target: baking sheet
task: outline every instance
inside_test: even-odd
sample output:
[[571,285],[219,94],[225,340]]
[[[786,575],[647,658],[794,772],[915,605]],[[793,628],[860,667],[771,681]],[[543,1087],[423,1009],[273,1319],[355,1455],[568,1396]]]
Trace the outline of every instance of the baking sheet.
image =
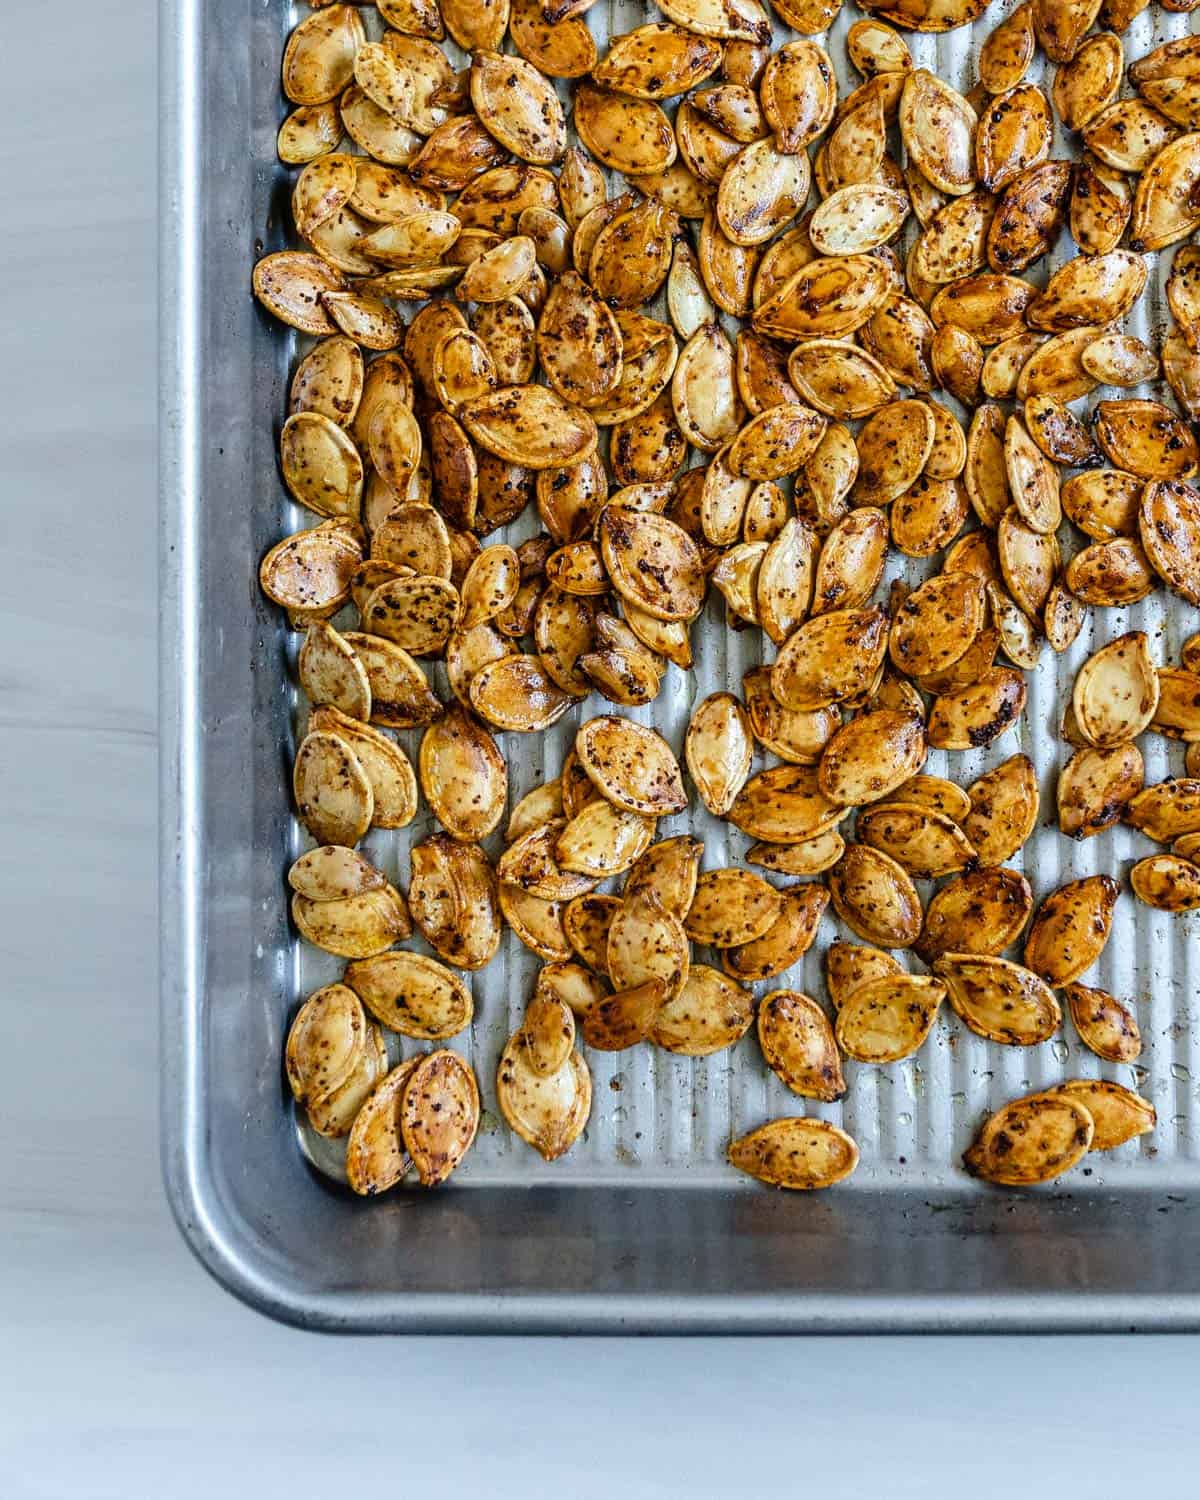
[[[1145,1045],[1136,1065],[1105,1064],[1081,1045],[1068,1019],[1053,1040],[1032,1048],[1001,1047],[969,1032],[946,1007],[918,1055],[884,1068],[845,1062],[848,1096],[833,1105],[798,1099],[764,1066],[753,1030],[733,1048],[706,1059],[685,1059],[645,1046],[612,1055],[585,1050],[595,1081],[592,1115],[582,1138],[564,1159],[548,1164],[508,1130],[495,1107],[494,1072],[504,1041],[519,1023],[542,961],[506,929],[499,953],[486,970],[466,977],[476,1001],[472,1026],[449,1043],[472,1063],[479,1079],[484,1109],[477,1143],[454,1178],[457,1185],[732,1185],[757,1190],[723,1160],[730,1138],[780,1114],[809,1113],[844,1126],[860,1144],[862,1165],[840,1192],[949,1187],[968,1195],[986,1191],[962,1172],[959,1159],[986,1113],[1019,1094],[1072,1077],[1108,1077],[1150,1097],[1159,1114],[1156,1130],[1086,1164],[1095,1186],[1183,1187],[1195,1179],[1200,1058],[1193,1028],[1200,915],[1172,916],[1139,905],[1126,884],[1116,910],[1112,937],[1099,962],[1084,978],[1134,1002]],[[931,753],[925,769],[964,784],[1022,750],[1036,766],[1043,804],[1039,827],[1010,865],[1025,871],[1038,901],[1065,880],[1097,872],[1121,874],[1152,845],[1122,825],[1078,844],[1056,832],[1054,784],[1071,750],[1056,731],[1076,670],[1099,645],[1129,629],[1146,630],[1159,664],[1176,662],[1181,643],[1200,628],[1200,612],[1159,588],[1149,600],[1125,609],[1092,609],[1080,637],[1060,659],[1045,646],[1021,724],[981,751]],[[670,665],[657,700],[627,715],[662,732],[679,756],[692,707],[712,691],[740,691],[742,674],[776,654],[761,630],[726,628],[723,599],[712,589],[704,613],[692,628],[696,669],[685,674]],[[510,807],[531,788],[557,773],[581,721],[613,707],[595,693],[544,735],[497,734],[510,769]],[[965,92],[974,81],[973,59],[983,39],[1012,7],[994,6],[974,25],[941,37],[904,33],[915,60]],[[659,838],[690,830],[705,842],[704,869],[742,863],[750,840],[706,812],[689,785],[691,810],[660,822]],[[408,848],[438,827],[425,807],[401,832],[372,831],[361,848],[398,885],[408,886]],[[814,947],[800,964],[753,990],[795,987],[824,1000],[823,953],[835,937],[854,938],[828,911]],[[1173,251],[1151,256],[1147,292],[1124,326],[1154,343],[1167,324],[1162,282]],[[293,1003],[342,974],[342,962],[295,939],[289,955]],[[1186,34],[1191,18],[1149,7],[1123,37],[1127,63],[1164,40]],[[600,3],[587,16],[598,42],[659,16],[651,5]],[[1148,783],[1181,772],[1183,747],[1150,733],[1141,739]],[[843,94],[860,81],[846,60],[844,33],[863,12],[846,5],[826,38]],[[299,1145],[321,1171],[340,1179],[344,1143],[321,1140],[297,1117]],[[263,474],[262,502],[277,514],[279,535],[312,523],[308,513],[290,504],[273,474]],[[916,585],[937,566],[892,555],[878,597],[896,576]],[[1065,232],[1055,253],[1025,274],[1038,285],[1076,250]],[[533,506],[523,517],[485,540],[517,542],[539,530]],[[304,730],[308,704],[293,685],[290,758]],[[312,341],[279,332],[289,372]],[[1026,79],[1049,89],[1054,69],[1039,53]],[[394,1037],[388,1041],[393,1061],[427,1046]],[[1064,559],[1087,540],[1063,525]],[[1052,155],[1078,155],[1078,144],[1058,133]],[[279,168],[275,202],[280,205],[294,175]],[[289,854],[296,856],[312,843],[297,825]],[[440,663],[432,678],[444,702],[452,698]],[[397,736],[415,764],[420,734]],[[286,645],[292,684],[297,639],[289,634]],[[485,842],[493,860],[503,846],[499,832]],[[914,955],[901,955],[906,968],[926,972]],[[449,42],[445,46],[457,66],[467,59]],[[404,946],[431,953],[418,934]],[[376,12],[365,10],[368,30],[378,31]],[[1164,387],[1136,391],[1172,400]],[[1088,403],[1121,393],[1102,387]],[[901,248],[917,231],[910,217]],[[755,771],[775,760],[760,752]],[[281,867],[278,900],[287,900]],[[716,961],[697,947],[695,961]],[[777,45],[794,35],[780,26]],[[571,86],[558,84],[568,106]],[[738,320],[723,319],[732,337]],[[292,24],[309,12],[298,5]],[[926,902],[935,885],[922,882]]]

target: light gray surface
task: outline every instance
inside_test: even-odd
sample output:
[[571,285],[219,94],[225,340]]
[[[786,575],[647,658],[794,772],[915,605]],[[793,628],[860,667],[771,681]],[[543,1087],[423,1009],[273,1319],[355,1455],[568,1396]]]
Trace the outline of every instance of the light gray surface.
[[159,1187],[155,1114],[153,592],[153,11],[151,0],[71,0],[55,8],[5,7],[7,131],[0,137],[0,163],[17,191],[0,225],[0,410],[0,536],[8,572],[0,606],[5,647],[0,679],[0,764],[8,809],[0,881],[5,1080],[0,1111],[9,1148],[0,1177],[0,1484],[7,1500],[162,1496],[279,1495],[381,1479],[398,1495],[435,1480],[442,1496],[759,1496],[805,1492],[900,1496],[1051,1494],[1086,1475],[1103,1476],[1101,1494],[1167,1483],[1200,1455],[1194,1412],[1198,1345],[1190,1339],[673,1342],[333,1341],[277,1328],[234,1304],[191,1262],[168,1219]]

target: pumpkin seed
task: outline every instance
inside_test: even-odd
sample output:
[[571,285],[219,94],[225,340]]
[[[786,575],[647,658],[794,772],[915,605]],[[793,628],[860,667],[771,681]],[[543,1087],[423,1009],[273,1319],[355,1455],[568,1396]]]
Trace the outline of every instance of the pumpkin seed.
[[[663,908],[650,890],[643,888],[625,896],[609,925],[607,951],[608,973],[618,991],[635,989],[657,979],[664,987],[660,1002],[679,996],[688,976],[690,956],[686,934],[679,920]],[[646,1019],[651,1024],[655,1016],[652,1012]],[[591,1043],[585,1024],[585,1038]]]
[[1145,284],[1146,266],[1141,256],[1128,251],[1114,250],[1104,255],[1078,257],[1058,269],[1052,276],[1044,292],[1029,305],[1026,316],[1032,326],[1052,332],[1107,323],[1123,317],[1136,302]]
[[1061,1026],[1061,1010],[1051,988],[1034,973],[1000,957],[947,952],[934,961],[934,970],[945,982],[952,1007],[969,1028],[986,1039],[1009,1045],[1032,1046],[1046,1040]]
[[756,331],[793,341],[817,338],[843,338],[866,323],[890,293],[887,274],[882,261],[873,256],[849,255],[818,258],[796,271],[780,289],[753,311],[752,322]]
[[371,783],[353,750],[347,743],[331,733],[317,732],[308,735],[298,749],[293,772],[293,788],[299,815],[319,844],[354,846],[370,827],[374,807]]
[[546,728],[560,718],[574,700],[552,681],[538,657],[524,654],[511,654],[499,658],[482,667],[469,681],[469,694],[472,708],[495,727],[522,732],[535,732]]
[[309,627],[297,661],[298,674],[301,686],[312,704],[331,703],[351,718],[365,720],[371,715],[371,694],[369,677],[353,650],[339,633],[323,621],[315,620]]
[[743,678],[743,689],[750,730],[763,746],[781,759],[794,764],[816,764],[824,748],[841,721],[837,710],[823,708],[809,712],[785,709],[775,698],[771,689],[771,668],[761,667],[746,673]]
[[1090,1151],[1110,1150],[1156,1127],[1156,1112],[1152,1104],[1121,1085],[1101,1079],[1071,1079],[1049,1091],[1064,1094],[1084,1106],[1095,1122]]
[[[1024,405],[1024,420],[1029,433],[1042,454],[1055,463],[1070,466],[1094,467],[1101,464],[1103,460],[1087,430],[1068,408],[1050,396],[1036,395],[1028,398]],[[1053,478],[1057,489],[1057,475]]]
[[833,1008],[836,1014],[855,991],[863,986],[879,979],[890,978],[904,974],[901,965],[892,955],[876,948],[844,942],[839,940],[826,949],[825,960],[826,985]]
[[832,119],[837,102],[837,85],[831,61],[825,49],[811,40],[801,39],[789,42],[771,55],[762,76],[760,87],[763,113],[774,132],[777,149],[782,152],[797,153],[802,151],[823,133]]
[[1052,94],[1055,107],[1066,129],[1077,131],[1082,130],[1117,96],[1124,67],[1123,49],[1120,38],[1108,32],[1085,38],[1071,60],[1058,67],[1053,81]]
[[[350,747],[371,784],[373,796],[372,827],[397,828],[406,826],[415,816],[418,801],[416,776],[403,749],[382,733],[346,716],[333,707],[324,706],[314,710],[309,719],[310,731],[332,734]],[[440,714],[441,706],[433,698],[433,703]]]
[[656,1045],[683,1056],[707,1056],[733,1045],[749,1028],[753,1021],[753,1008],[750,993],[716,970],[704,965],[693,965],[680,995],[659,1008],[650,1036]]
[[986,355],[981,375],[981,383],[984,394],[994,400],[1013,397],[1021,370],[1026,361],[1044,340],[1039,334],[1027,332],[1012,335],[1002,340]]
[[1182,778],[1172,778],[1146,788],[1131,799],[1125,820],[1156,841],[1166,843],[1200,830],[1200,781],[1190,774]]
[[975,851],[957,823],[944,813],[898,800],[900,788],[896,799],[862,811],[856,824],[856,838],[886,853],[917,879],[936,878],[971,867],[976,861]]
[[1152,726],[1158,732],[1172,738],[1182,739],[1191,742],[1200,740],[1200,674],[1180,668],[1159,668],[1157,674],[1159,681],[1159,700]]
[[528,1044],[530,1016],[527,1012],[525,1025],[510,1038],[503,1051],[497,1071],[496,1092],[498,1106],[509,1126],[547,1161],[556,1160],[570,1149],[585,1127],[591,1108],[592,1088],[590,1072],[582,1056],[569,1045],[565,1058],[558,1067],[543,1072],[534,1066]]
[[857,505],[887,505],[911,486],[920,475],[931,452],[936,428],[929,407],[916,399],[892,402],[869,418],[857,437],[860,466],[854,493]]
[[935,330],[930,347],[931,364],[936,381],[966,406],[976,404],[984,360],[983,350],[978,341],[970,334],[952,324],[945,324]]
[[1154,578],[1147,559],[1139,543],[1128,538],[1119,537],[1109,541],[1096,543],[1078,552],[1067,566],[1064,580],[1072,591],[1083,603],[1116,607],[1135,602],[1148,596],[1154,588]]
[[831,611],[801,625],[785,643],[772,669],[772,688],[778,701],[786,708],[805,711],[827,708],[866,690],[882,664],[888,642],[887,617],[881,609]]
[[753,750],[750,724],[746,711],[736,697],[727,692],[709,695],[693,712],[685,740],[685,755],[688,769],[704,804],[713,815],[721,818],[728,812],[749,774]]
[[925,915],[924,927],[914,949],[925,962],[932,965],[945,953],[997,956],[1019,936],[1029,918],[1033,904],[1031,889],[1023,876],[1009,868],[997,867],[971,871],[955,876],[933,896]]
[[746,854],[747,862],[781,874],[794,875],[820,874],[840,861],[845,849],[845,841],[835,828],[831,828],[798,843],[785,845],[765,843],[755,843]]
[[660,816],[685,809],[687,801],[678,764],[667,743],[654,731],[626,719],[605,715],[588,720],[576,734],[575,747],[581,765],[598,791],[618,808],[652,817]]
[[989,866],[1001,865],[1025,843],[1036,824],[1039,810],[1039,792],[1032,763],[1026,755],[1018,753],[979,778],[969,789],[972,810],[962,822],[963,829],[978,853],[982,863]]
[[601,799],[588,804],[573,817],[560,834],[555,849],[555,857],[562,868],[602,879],[621,873],[632,867],[646,851],[652,841],[656,825],[656,820],[614,807]]
[[394,950],[347,964],[344,980],[378,1021],[399,1034],[425,1040],[441,1040],[458,1034],[470,1024],[474,1013],[470,991],[460,978],[438,960],[410,951]]
[[356,52],[363,47],[366,37],[360,16],[353,6],[346,4],[327,8],[322,13],[310,15],[291,32],[284,53],[282,76],[284,92],[294,104],[317,105],[334,99],[353,78]]
[[331,100],[316,104],[299,106],[292,110],[280,126],[277,138],[277,154],[286,165],[304,165],[336,149],[342,137],[342,126],[336,101]]
[[1062,517],[1057,470],[1034,442],[1020,419],[1014,416],[1009,418],[1005,428],[1004,453],[1009,492],[1021,517],[1031,529],[1046,534],[1056,531]]
[[364,387],[364,361],[358,345],[342,334],[320,341],[298,365],[290,389],[289,412],[293,415],[303,412],[318,413],[341,427],[349,426],[358,410]]
[[844,809],[825,798],[818,788],[816,770],[812,766],[784,765],[763,771],[750,778],[736,799],[728,815],[728,820],[743,832],[766,843],[795,844],[816,837],[834,827],[844,813]]
[[1076,1165],[1091,1147],[1095,1128],[1092,1116],[1082,1101],[1050,1090],[1013,1101],[991,1116],[984,1124],[975,1142],[962,1159],[970,1174],[1006,1186],[1021,1186],[1049,1181]]
[[1046,897],[1039,906],[1029,930],[1024,951],[1025,965],[1057,987],[1078,980],[1103,951],[1111,929],[1112,915],[1119,892],[1118,883],[1106,874],[1068,882]]
[[974,141],[975,165],[978,179],[988,191],[999,192],[1008,186],[1026,169],[1043,161],[1049,154],[1053,133],[1053,118],[1049,103],[1040,89],[1030,84],[1021,84],[996,96],[986,107],[979,119]]
[[916,1052],[928,1036],[946,993],[946,986],[935,978],[890,973],[856,986],[843,1000],[838,1010],[836,1032],[837,1043],[845,1054],[859,1062],[881,1065],[897,1061]]
[[833,904],[838,916],[865,942],[887,948],[908,948],[918,940],[922,923],[922,907],[913,882],[903,867],[887,855],[864,844],[849,844],[841,861],[829,872],[828,880]]
[[821,918],[829,901],[828,893],[820,884],[806,883],[782,891],[779,914],[760,936],[739,945],[728,947],[721,957],[727,973],[739,979],[753,981],[774,977],[798,962],[814,941]]
[[464,428],[479,445],[503,460],[535,470],[565,466],[582,461],[596,447],[596,423],[588,413],[547,388],[534,385],[519,385],[497,389],[465,403],[459,414]]
[[1200,865],[1174,854],[1157,854],[1138,861],[1130,870],[1130,880],[1135,896],[1146,905],[1172,913],[1191,911],[1200,908]]
[[914,245],[910,270],[936,287],[970,276],[986,264],[990,226],[996,213],[996,199],[984,189],[976,189],[951,200],[936,212]]
[[374,723],[394,728],[409,728],[429,723],[442,715],[442,706],[429,687],[427,680],[416,661],[402,646],[381,637],[359,632],[344,632],[343,637],[364,667],[371,687],[371,718]]
[[977,122],[975,112],[960,94],[927,69],[917,69],[907,75],[900,102],[899,123],[904,144],[924,176],[940,190],[951,195],[965,194],[974,184],[972,142]]
[[470,81],[471,99],[480,120],[499,143],[520,159],[535,164],[547,164],[561,158],[566,147],[565,120],[561,106],[551,84],[531,63],[520,57],[502,56],[497,52],[478,50],[473,55]]
[[1120,821],[1128,804],[1142,789],[1144,782],[1144,764],[1140,751],[1131,743],[1123,743],[1104,749],[1077,749],[1059,775],[1057,797],[1060,830],[1067,836],[1079,838],[1089,837]]
[[399,1113],[402,1097],[421,1059],[413,1058],[401,1063],[375,1086],[356,1116],[350,1131],[346,1154],[347,1181],[354,1192],[363,1196],[374,1196],[395,1186],[412,1168],[413,1163],[404,1146],[400,1130]]
[[834,255],[864,253],[887,243],[898,233],[908,212],[909,204],[906,194],[876,184],[858,183],[841,188],[825,199],[812,217],[810,231],[813,245],[822,255]]
[[1132,740],[1152,722],[1157,705],[1159,690],[1157,675],[1149,654],[1147,638],[1144,633],[1134,631],[1116,638],[1093,654],[1076,675],[1072,700],[1076,721],[1090,744],[1103,748]]
[[985,621],[986,595],[983,584],[977,577],[965,572],[951,572],[933,576],[907,596],[895,615],[889,638],[889,655],[898,669],[909,676],[919,677],[944,671],[962,658],[982,629]]
[[653,617],[666,620],[688,620],[698,613],[704,598],[704,578],[699,552],[694,542],[680,527],[666,517],[609,504],[600,515],[599,530],[601,552],[612,586],[619,595]]
[[409,936],[412,929],[403,899],[393,887],[386,885],[353,896],[324,901],[314,901],[298,893],[293,894],[291,906],[293,919],[302,936],[315,946],[336,956],[353,959],[371,957],[391,947],[397,939]]
[[684,923],[686,934],[695,942],[719,948],[734,948],[760,937],[780,918],[783,908],[782,896],[763,879],[748,871],[730,868],[708,872],[699,876],[693,901]]
[[1103,469],[1073,476],[1062,486],[1061,496],[1063,507],[1069,519],[1090,537],[1099,541],[1109,541],[1119,536],[1132,537],[1137,535],[1140,503],[1145,484],[1136,476],[1119,471]]
[[997,529],[996,542],[1004,583],[1015,602],[1032,618],[1041,614],[1060,568],[1061,556],[1056,535],[1035,531],[1022,520],[1014,505],[1001,518]]
[[732,1166],[772,1186],[797,1190],[813,1190],[831,1186],[849,1176],[858,1164],[858,1149],[851,1137],[838,1127],[820,1119],[782,1118],[769,1122],[730,1144],[728,1156]]
[[926,754],[923,724],[918,716],[891,709],[878,709],[861,713],[837,730],[824,748],[818,771],[818,788],[830,801],[842,805],[855,805],[882,800],[919,770]]
[[811,176],[806,155],[802,152],[788,155],[780,152],[771,138],[746,145],[730,163],[722,176],[716,204],[717,220],[724,233],[733,243],[744,246],[758,245],[769,239],[801,210],[809,194]]
[[813,339],[795,345],[788,360],[788,377],[800,396],[811,405],[828,416],[846,419],[869,416],[895,397],[896,385],[889,371],[875,356],[851,344],[831,339]]
[[1084,253],[1103,254],[1114,248],[1122,237],[1131,216],[1134,194],[1125,175],[1106,166],[1096,157],[1086,152],[1075,170],[1069,198],[1069,223],[1072,237]]
[[337,900],[383,886],[386,882],[384,875],[353,849],[336,845],[325,845],[300,856],[289,869],[288,882],[292,889],[314,901]]
[[1033,24],[1031,4],[1021,4],[992,31],[984,41],[979,54],[979,77],[985,88],[992,94],[1001,94],[1020,83],[1036,51],[1036,37]]
[[1192,487],[1175,481],[1159,480],[1145,485],[1138,511],[1138,530],[1147,556],[1155,571],[1170,588],[1192,604],[1200,604],[1200,496]]
[[736,433],[743,414],[735,381],[733,348],[723,330],[715,322],[704,325],[693,334],[681,352],[673,373],[671,387],[673,408],[679,427],[690,442],[705,452],[714,453]]
[[1073,983],[1063,987],[1069,1012],[1081,1039],[1089,1049],[1105,1060],[1116,1062],[1132,1062],[1141,1054],[1141,1036],[1137,1021],[1130,1007],[1105,991]]
[[1009,668],[992,667],[975,682],[954,692],[938,695],[930,711],[927,731],[928,745],[940,749],[971,749],[990,743],[1018,720],[1025,704],[1026,686],[1020,672]]
[[1077,637],[1084,623],[1085,611],[1082,603],[1066,586],[1060,578],[1052,587],[1043,612],[1043,623],[1047,639],[1053,650],[1058,653],[1065,652]]
[[497,952],[501,933],[501,915],[498,904],[496,876],[480,846],[453,841],[446,835],[436,834],[414,846],[410,852],[411,878],[408,895],[413,921],[439,956],[456,967],[472,970],[484,967]]
[[816,1002],[802,992],[784,989],[771,992],[763,998],[758,1010],[757,1029],[764,1060],[789,1089],[803,1097],[831,1102],[844,1096],[846,1087],[831,1026],[824,1012]]
[[478,1088],[472,1068],[455,1053],[443,1049],[428,1054],[419,1061],[404,1089],[400,1109],[400,1125],[403,1143],[416,1168],[423,1187],[435,1187],[446,1180],[469,1150],[478,1128],[480,1109]]
[[368,1034],[371,1030],[357,996],[344,985],[334,984],[316,991],[302,1005],[290,1027],[285,1052],[285,1062],[289,1085],[298,1103],[307,1104],[329,1097],[351,1078],[368,1052]]
[[496,827],[504,813],[508,784],[506,761],[488,731],[457,706],[427,729],[422,739],[419,762],[422,789],[433,812],[452,837],[476,843]]
[[253,291],[260,303],[279,320],[301,332],[321,336],[338,333],[324,302],[326,294],[344,291],[346,284],[341,274],[318,255],[295,251],[283,251],[263,257],[256,263],[253,275]]

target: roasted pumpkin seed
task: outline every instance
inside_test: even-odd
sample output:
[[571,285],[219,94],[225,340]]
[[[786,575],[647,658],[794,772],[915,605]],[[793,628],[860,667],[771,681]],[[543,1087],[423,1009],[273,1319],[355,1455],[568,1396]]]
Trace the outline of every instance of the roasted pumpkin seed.
[[1094,1120],[1082,1101],[1052,1090],[1015,1100],[990,1117],[963,1159],[969,1173],[1004,1186],[1024,1186],[1052,1180],[1078,1163],[1091,1147],[1094,1134]]
[[791,1090],[801,1096],[831,1102],[844,1096],[846,1087],[831,1026],[824,1012],[816,1002],[802,992],[784,989],[771,992],[763,998],[758,1010],[757,1025],[759,1041],[766,1063]]
[[954,877],[933,896],[925,915],[924,927],[914,948],[925,962],[932,964],[944,953],[997,956],[1015,940],[1029,919],[1033,904],[1031,889],[1024,877],[1011,869],[996,867],[967,872]]
[[859,1152],[852,1138],[839,1128],[822,1119],[796,1118],[774,1119],[730,1144],[728,1158],[734,1167],[772,1186],[803,1191],[830,1187],[849,1176],[858,1164]]
[[842,1052],[858,1062],[881,1065],[897,1061],[916,1052],[928,1036],[947,991],[945,985],[935,978],[897,973],[875,978],[855,986],[838,1007],[835,1036]]

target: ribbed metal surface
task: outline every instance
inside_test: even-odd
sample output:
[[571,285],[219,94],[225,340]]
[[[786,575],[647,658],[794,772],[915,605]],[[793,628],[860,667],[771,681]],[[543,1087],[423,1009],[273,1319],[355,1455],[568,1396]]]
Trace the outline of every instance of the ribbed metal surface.
[[[495,1109],[493,1078],[499,1053],[531,994],[540,960],[506,930],[499,954],[487,970],[470,978],[477,1012],[470,1030],[450,1043],[472,1062],[479,1078],[485,1111],[478,1142],[454,1180],[469,1184],[736,1185],[723,1157],[730,1137],[780,1114],[814,1113],[844,1126],[861,1145],[862,1166],[840,1193],[887,1186],[921,1192],[939,1185],[979,1192],[958,1163],[985,1112],[1021,1093],[1073,1076],[1112,1078],[1150,1097],[1158,1111],[1158,1129],[1113,1153],[1088,1158],[1091,1186],[1179,1188],[1195,1181],[1200,1060],[1193,1032],[1200,918],[1169,916],[1138,905],[1126,886],[1118,904],[1111,942],[1086,979],[1134,1002],[1145,1043],[1136,1066],[1104,1064],[1080,1044],[1068,1021],[1052,1041],[1028,1050],[987,1043],[944,1014],[916,1057],[883,1069],[846,1063],[848,1097],[834,1106],[800,1100],[764,1067],[753,1031],[733,1049],[707,1059],[682,1059],[644,1046],[619,1054],[590,1053],[595,1102],[585,1135],[566,1158],[549,1166],[509,1132]],[[1158,663],[1177,662],[1180,644],[1200,628],[1200,612],[1162,591],[1128,610],[1093,610],[1076,644],[1060,659],[1045,648],[1021,725],[981,752],[931,754],[926,769],[964,784],[1021,749],[1035,762],[1042,796],[1041,824],[1013,865],[1024,870],[1038,900],[1065,880],[1098,871],[1120,875],[1152,846],[1123,826],[1076,845],[1055,831],[1056,772],[1071,753],[1056,731],[1076,670],[1097,646],[1131,628],[1147,631]],[[693,632],[697,669],[685,675],[670,667],[657,700],[629,716],[657,728],[680,754],[692,706],[713,690],[739,690],[742,674],[775,654],[759,631],[726,629],[723,602],[715,592]],[[610,707],[595,694],[545,735],[500,735],[510,772],[510,804],[559,769],[579,722]],[[973,57],[987,33],[1012,7],[995,5],[975,26],[941,37],[905,34],[914,59],[965,91],[974,81]],[[661,822],[659,837],[690,830],[705,841],[705,868],[741,862],[749,841],[693,801],[692,811]],[[371,832],[363,851],[403,887],[408,883],[408,848],[436,828],[426,810],[402,833]],[[805,961],[755,991],[794,986],[824,1000],[822,957],[834,937],[850,937],[829,914]],[[1127,63],[1164,40],[1188,33],[1190,18],[1152,7],[1135,20],[1124,38]],[[1172,252],[1153,257],[1146,296],[1127,321],[1127,329],[1155,342],[1168,322],[1161,290]],[[296,940],[290,955],[294,1001],[339,977],[343,964]],[[654,6],[615,4],[587,14],[598,39],[657,16]],[[268,468],[269,446],[263,438],[261,505],[277,508],[280,534],[311,522],[290,505]],[[1142,741],[1148,782],[1182,771],[1182,748],[1150,733]],[[845,91],[859,81],[846,62],[844,34],[861,13],[847,5],[825,40]],[[317,1139],[299,1123],[300,1144],[321,1169],[339,1177],[341,1146]],[[880,596],[894,576],[918,583],[937,567],[896,557],[891,558]],[[285,375],[302,351],[281,336],[278,387],[282,412]],[[538,528],[532,512],[489,540],[520,540]],[[1039,55],[1028,78],[1049,88],[1054,71]],[[308,708],[292,687],[294,732],[301,735]],[[288,181],[281,169],[270,200],[281,204]],[[1052,266],[1043,261],[1026,275],[1042,285]],[[398,736],[415,763],[420,735]],[[1054,266],[1077,253],[1064,234]],[[1059,136],[1053,154],[1072,156],[1074,143]],[[451,696],[439,666],[434,683],[444,700]],[[1063,526],[1064,555],[1081,542]],[[263,648],[278,660],[281,635]],[[309,845],[297,828],[292,854]],[[900,954],[907,967],[922,970],[917,959]],[[286,901],[282,867],[278,901]],[[1120,393],[1100,389],[1092,400]]]

